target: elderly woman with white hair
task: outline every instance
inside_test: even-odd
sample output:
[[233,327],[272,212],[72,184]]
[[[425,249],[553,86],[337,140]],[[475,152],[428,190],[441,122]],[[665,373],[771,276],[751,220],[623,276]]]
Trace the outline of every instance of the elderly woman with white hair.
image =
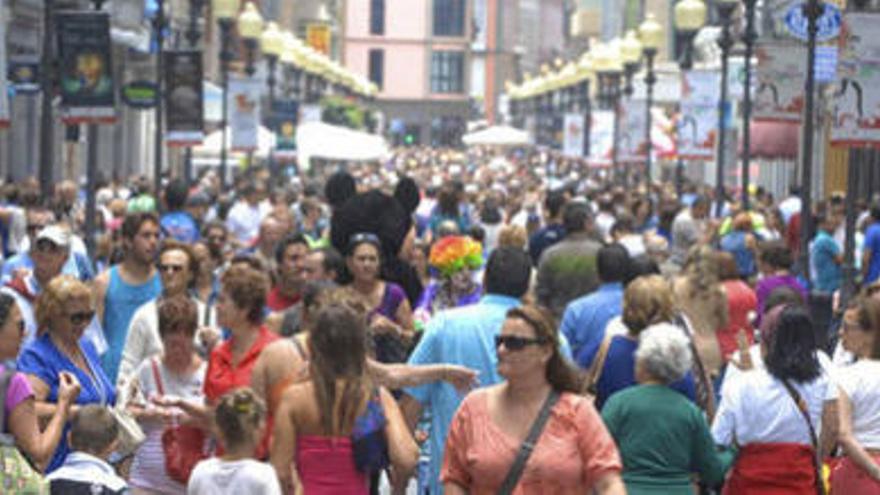
[[661,493],[670,495],[694,493],[691,475],[696,471],[704,483],[711,486],[720,484],[732,460],[732,454],[717,451],[708,426],[700,409],[685,396],[669,387],[670,383],[680,380],[692,367],[692,355],[689,340],[682,330],[670,323],[660,323],[649,327],[640,334],[636,356],[635,373],[638,385],[621,391],[610,397],[603,408],[602,415],[608,429],[618,446],[624,466],[623,477],[628,493],[634,495]]

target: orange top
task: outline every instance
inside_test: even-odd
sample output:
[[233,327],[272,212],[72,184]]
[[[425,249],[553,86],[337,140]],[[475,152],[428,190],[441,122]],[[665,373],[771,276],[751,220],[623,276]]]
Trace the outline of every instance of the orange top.
[[[551,411],[551,416],[540,436],[513,495],[549,494],[568,495],[590,493],[594,484],[609,472],[620,473],[622,466],[615,444],[594,407],[583,397],[565,392]],[[520,448],[520,442],[510,437],[493,422],[489,414],[486,388],[471,393],[463,402],[452,422],[447,440],[441,478],[443,482],[454,482],[465,488],[472,495],[494,495],[498,491],[511,467]]]

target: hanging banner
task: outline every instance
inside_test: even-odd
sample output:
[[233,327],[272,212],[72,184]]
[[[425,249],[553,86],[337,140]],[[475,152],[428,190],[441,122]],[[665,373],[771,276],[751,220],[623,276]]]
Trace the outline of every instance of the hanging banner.
[[590,143],[590,154],[587,160],[589,165],[593,167],[611,167],[612,161],[614,130],[614,120],[615,116],[613,110],[598,110],[591,112]]
[[229,79],[228,94],[229,122],[231,130],[231,148],[235,151],[255,151],[258,146],[258,132],[260,121],[260,98],[261,84],[258,78],[235,75],[230,75]]
[[316,50],[316,51],[325,55],[329,55],[331,47],[331,31],[329,25],[321,23],[315,23],[307,25],[306,36],[306,44]]
[[626,99],[621,102],[622,110],[621,118],[619,162],[637,163],[645,161],[647,149],[647,137],[646,100],[636,99]]
[[296,155],[296,141],[295,137],[298,120],[298,113],[299,109],[298,102],[294,100],[276,100],[272,106],[272,116],[270,123],[272,129],[276,135],[276,147],[272,157],[280,161],[293,159]]
[[60,86],[62,113],[61,119],[65,124],[94,123],[115,123],[115,91],[112,66],[109,14],[104,12],[60,12],[56,14],[58,39],[58,61],[60,72]]
[[877,90],[880,86],[880,38],[876,34],[880,14],[852,13],[844,17],[843,39],[840,51],[836,84],[832,102],[833,120],[831,132],[831,144],[837,146],[862,147],[880,147],[880,95]]
[[686,101],[692,104],[718,105],[720,86],[720,72],[713,70],[690,70],[683,73],[681,98],[682,102]]
[[568,157],[577,158],[582,157],[584,148],[584,130],[585,118],[583,114],[575,113],[567,113],[564,118],[563,154]]
[[5,72],[8,76],[8,84],[11,84],[16,94],[37,94],[41,91],[40,84],[40,66],[39,59],[35,56],[26,56],[8,57],[6,61],[6,68]]
[[0,127],[5,127],[9,125],[10,114],[9,109],[9,97],[7,85],[6,46],[6,36],[5,27],[6,25],[4,0],[0,0]]
[[804,79],[806,71],[806,49],[801,43],[783,42],[774,42],[759,45],[756,50],[758,61],[756,78],[758,82],[753,94],[753,119],[758,121],[801,122],[804,108]]
[[166,142],[168,146],[192,146],[201,144],[204,138],[203,85],[202,53],[197,50],[176,50],[165,52],[164,57],[165,68],[166,122],[167,129]]
[[718,115],[718,108],[715,104],[693,103],[683,101],[681,105],[681,113],[676,125],[678,156],[683,159],[694,160],[712,160],[715,155]]

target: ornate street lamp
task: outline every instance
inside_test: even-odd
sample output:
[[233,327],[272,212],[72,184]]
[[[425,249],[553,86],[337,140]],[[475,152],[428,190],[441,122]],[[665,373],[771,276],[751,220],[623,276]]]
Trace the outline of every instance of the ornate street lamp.
[[255,64],[256,52],[259,44],[263,29],[264,23],[262,16],[254,3],[250,1],[246,3],[242,12],[237,19],[237,26],[239,34],[243,40],[245,47],[246,62],[245,71],[249,76],[253,76],[256,70]]
[[634,91],[633,84],[633,77],[638,70],[642,53],[642,44],[638,36],[634,30],[629,30],[623,39],[620,44],[620,53],[623,61],[625,81],[624,89],[624,93],[627,97],[631,97]]
[[653,152],[652,129],[652,122],[653,90],[657,80],[654,68],[654,60],[660,46],[664,39],[663,29],[650,12],[639,28],[639,36],[641,40],[643,54],[645,59],[646,69],[645,83],[646,87],[646,145],[645,180],[650,192],[652,172],[652,156]]
[[[814,146],[815,96],[815,70],[816,48],[818,29],[818,21],[824,11],[824,2],[817,0],[809,0],[802,5],[804,17],[808,20],[807,29],[807,69],[805,89],[805,112],[802,139],[802,159],[803,167],[801,173],[801,203],[800,262],[800,269],[805,278],[809,278],[809,247],[813,230],[812,197],[812,173]],[[856,194],[851,189],[848,194]]]
[[577,91],[580,110],[584,115],[584,129],[583,152],[584,158],[589,157],[590,153],[591,125],[591,112],[590,89],[590,84],[593,73],[593,63],[591,54],[587,51],[580,59],[577,66],[577,79],[579,82]]
[[226,177],[227,165],[228,101],[229,69],[229,64],[233,56],[230,47],[230,40],[234,19],[238,14],[240,6],[239,0],[212,0],[212,11],[220,29],[220,50],[219,54],[222,96],[221,113],[221,131],[220,172],[221,184],[225,188],[227,181]]
[[682,52],[682,57],[679,63],[682,70],[690,70],[693,65],[693,40],[697,33],[706,24],[707,8],[705,4],[702,0],[681,0],[676,5],[674,9],[674,20],[677,31],[680,35],[684,44]]
[[302,76],[303,70],[302,43],[294,34],[289,31],[283,32],[284,45],[284,49],[281,56],[281,61],[285,67],[285,71],[289,71],[289,77],[287,77],[289,84],[285,91],[295,100],[298,102],[301,96]]
[[[679,66],[683,79],[685,72],[691,70],[693,63],[693,39],[700,29],[705,25],[707,13],[706,5],[700,0],[681,0],[674,8],[674,21],[676,29],[684,44],[681,56],[678,61]],[[676,166],[676,176],[675,180],[677,196],[681,199],[683,192],[684,170],[684,161],[679,154]]]
[[[618,167],[620,131],[620,110],[621,80],[624,70],[623,63],[620,53],[620,39],[616,38],[607,44],[597,46],[593,55],[593,64],[598,77],[600,104],[605,108],[611,108],[614,113],[612,155],[612,166],[619,177],[620,173]],[[627,186],[628,178],[623,176],[623,185]]]
[[[201,37],[201,33],[199,29],[199,22],[206,0],[189,0],[189,14],[188,25],[185,36],[191,49],[197,49],[199,40]],[[189,184],[192,180],[193,173],[192,166],[192,147],[188,145],[185,149],[184,162],[184,179]]]
[[725,194],[724,174],[726,163],[727,150],[726,137],[726,115],[728,103],[728,87],[729,55],[734,42],[730,29],[731,18],[740,0],[716,0],[715,4],[719,15],[719,21],[721,25],[721,34],[717,42],[721,50],[720,98],[718,104],[718,125],[717,129],[718,143],[716,170],[716,217],[721,218],[723,211]]
[[745,74],[742,113],[743,141],[741,174],[742,178],[742,202],[744,210],[748,210],[750,201],[749,192],[750,177],[751,141],[750,129],[751,119],[751,86],[752,74],[751,65],[754,48],[757,37],[755,26],[755,13],[757,0],[744,0],[746,24],[742,38],[745,46],[744,70]]
[[270,107],[273,102],[274,104],[275,94],[276,79],[275,75],[277,63],[285,47],[285,38],[283,33],[278,29],[278,25],[274,22],[268,22],[260,38],[260,48],[267,61],[267,83],[269,90],[269,99]]

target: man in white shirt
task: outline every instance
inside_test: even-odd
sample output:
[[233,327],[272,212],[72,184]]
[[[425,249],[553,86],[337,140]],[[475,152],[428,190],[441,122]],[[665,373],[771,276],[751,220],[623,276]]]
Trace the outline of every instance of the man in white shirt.
[[227,226],[234,242],[240,247],[249,247],[258,236],[260,225],[264,216],[264,210],[261,206],[262,197],[265,193],[265,186],[249,183],[241,189],[241,197],[229,211],[226,221]]

